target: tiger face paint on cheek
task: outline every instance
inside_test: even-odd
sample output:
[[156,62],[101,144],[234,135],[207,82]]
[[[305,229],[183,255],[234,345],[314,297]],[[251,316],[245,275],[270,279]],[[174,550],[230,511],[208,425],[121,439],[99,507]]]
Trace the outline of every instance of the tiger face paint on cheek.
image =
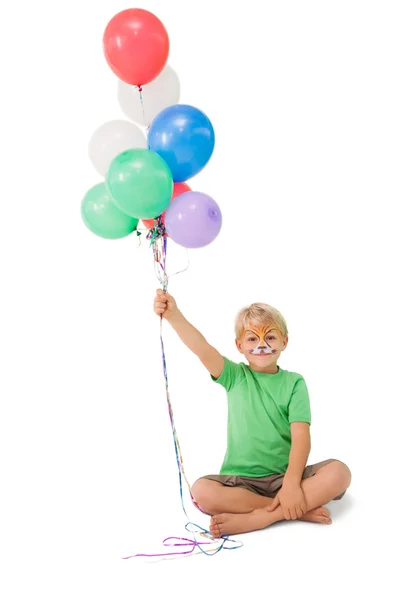
[[272,348],[266,339],[269,333],[273,330],[275,335],[280,338],[281,336],[280,330],[274,325],[265,326],[261,328],[250,324],[249,329],[245,332],[253,334],[250,338],[250,341],[254,337],[256,337],[256,345],[248,351],[253,355],[263,355],[274,354],[278,351]]

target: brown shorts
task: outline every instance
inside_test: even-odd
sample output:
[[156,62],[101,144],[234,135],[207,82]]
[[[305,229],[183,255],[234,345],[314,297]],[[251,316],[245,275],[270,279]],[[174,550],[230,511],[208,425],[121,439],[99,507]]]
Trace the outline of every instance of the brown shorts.
[[[276,496],[282,486],[283,480],[285,474],[274,474],[266,477],[256,478],[228,475],[208,475],[201,478],[213,480],[221,483],[226,486],[233,487],[240,487],[248,490],[254,493],[272,498]],[[302,480],[313,476],[322,467],[337,459],[327,459],[327,460],[308,466],[304,470]],[[334,500],[339,500],[344,496],[345,492],[334,498]]]

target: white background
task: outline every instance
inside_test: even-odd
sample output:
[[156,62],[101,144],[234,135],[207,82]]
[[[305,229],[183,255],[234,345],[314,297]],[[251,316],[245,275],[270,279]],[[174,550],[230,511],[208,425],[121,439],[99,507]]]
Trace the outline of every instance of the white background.
[[[189,182],[192,188],[209,194],[220,204],[224,221],[220,237],[207,248],[190,252],[190,268],[170,280],[170,290],[184,313],[223,354],[240,361],[233,338],[233,317],[243,305],[260,300],[276,306],[287,319],[290,339],[279,365],[304,375],[311,395],[313,419],[311,463],[335,456],[348,464],[354,474],[351,488],[342,502],[332,504],[332,526],[288,522],[241,538],[245,547],[231,552],[154,562],[120,558],[137,552],[160,553],[164,536],[185,534],[160,356],[159,322],[151,307],[157,283],[147,242],[138,249],[135,235],[120,241],[105,241],[91,234],[80,219],[80,199],[99,179],[87,157],[87,143],[94,130],[108,119],[124,118],[117,101],[117,82],[102,54],[102,34],[110,18],[130,4],[84,0],[70,3],[24,2],[2,5],[1,182],[1,522],[1,597],[8,600],[36,597],[113,599],[175,597],[263,596],[312,598],[397,597],[393,543],[398,533],[398,439],[399,365],[398,224],[400,136],[399,4],[387,1],[281,2],[151,1],[139,5],[152,11],[164,22],[172,42],[169,61],[181,80],[181,102],[197,106],[210,117],[216,132],[216,150],[204,171]],[[226,417],[225,395],[166,325],[164,329],[171,397],[188,480],[219,469],[224,454]],[[170,271],[185,267],[185,250],[171,246]],[[186,501],[191,519],[205,527],[209,522]]]

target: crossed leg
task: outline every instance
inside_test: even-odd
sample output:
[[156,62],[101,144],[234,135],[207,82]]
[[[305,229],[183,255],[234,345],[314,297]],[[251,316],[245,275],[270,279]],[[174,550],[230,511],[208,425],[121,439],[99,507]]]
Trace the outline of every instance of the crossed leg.
[[[210,530],[214,538],[226,534],[233,534],[246,532],[264,528],[273,523],[284,519],[282,508],[278,506],[273,512],[268,512],[265,508],[272,503],[272,499],[248,491],[242,488],[230,488],[212,480],[200,479],[193,485],[192,493],[197,502],[207,514],[212,515]],[[307,511],[299,520],[318,522],[327,524],[331,523],[329,512],[323,505],[339,495],[347,489],[351,480],[351,472],[344,463],[335,460],[319,469],[315,475],[301,482],[306,502]]]

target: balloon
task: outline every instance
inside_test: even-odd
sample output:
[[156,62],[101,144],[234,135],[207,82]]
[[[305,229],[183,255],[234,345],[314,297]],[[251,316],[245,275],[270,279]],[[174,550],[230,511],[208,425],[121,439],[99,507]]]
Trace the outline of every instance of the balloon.
[[123,213],[116,207],[107,190],[105,183],[99,183],[91,188],[84,197],[81,204],[81,213],[84,223],[92,232],[101,237],[108,239],[117,239],[125,237],[132,233],[137,228],[138,220],[130,217]]
[[159,215],[165,210],[169,203],[172,195],[173,187],[172,175],[165,161],[157,154],[147,149],[130,149],[118,155],[111,163],[106,178],[106,183],[113,200],[120,210],[132,217],[139,219],[153,218]]
[[105,176],[112,160],[120,153],[130,148],[147,148],[147,140],[142,130],[134,124],[123,120],[113,120],[105,123],[96,130],[92,136],[89,143],[89,156],[93,165],[101,176]]
[[187,248],[198,248],[206,246],[214,240],[220,231],[222,224],[222,216],[219,208],[216,202],[209,196],[203,193],[190,191],[184,193],[175,199],[169,206],[166,212],[165,219],[165,226],[167,234],[178,244]]
[[[172,199],[171,197],[171,202],[178,196],[185,192],[190,191],[191,191],[191,188],[185,183],[174,183],[173,190]],[[153,227],[154,225],[154,219],[150,219],[146,220],[147,219],[143,220],[144,225],[149,229]],[[164,225],[165,223],[165,210],[162,214],[162,221]]]
[[132,8],[124,10],[113,17],[106,27],[103,37],[103,46],[105,57],[110,67],[119,79],[129,84],[139,86],[149,83],[158,76],[166,64],[169,53],[169,40],[167,31],[161,21],[151,12],[141,9]]
[[185,181],[200,172],[210,159],[214,148],[215,138],[213,127],[207,116],[196,108],[186,105],[178,104],[167,108],[157,115],[153,121],[148,134],[149,148],[164,158],[171,170],[174,182],[180,182]]
[[180,85],[178,77],[175,71],[168,64],[157,78],[143,87],[142,92],[143,106],[140,99],[140,95],[137,87],[132,86],[122,81],[118,80],[118,100],[121,108],[127,117],[133,121],[142,125],[149,126],[157,114],[167,107],[178,103],[180,96]]

